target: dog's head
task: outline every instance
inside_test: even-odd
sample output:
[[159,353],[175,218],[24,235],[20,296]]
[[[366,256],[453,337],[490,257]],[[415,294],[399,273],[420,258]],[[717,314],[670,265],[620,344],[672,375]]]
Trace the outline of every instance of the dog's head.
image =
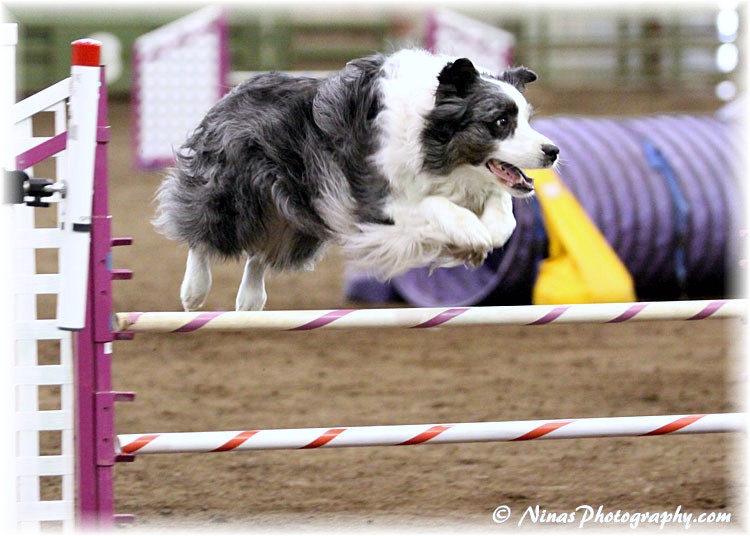
[[498,183],[515,197],[527,197],[534,193],[533,181],[523,173],[522,169],[549,167],[556,161],[559,150],[549,139],[532,129],[529,123],[531,107],[522,95],[525,85],[537,79],[535,73],[523,67],[509,69],[497,75],[481,74],[468,59],[463,58],[447,63],[439,74],[434,106],[425,119],[422,140],[425,169],[438,175],[449,175],[455,170],[464,166],[473,167],[481,179]]

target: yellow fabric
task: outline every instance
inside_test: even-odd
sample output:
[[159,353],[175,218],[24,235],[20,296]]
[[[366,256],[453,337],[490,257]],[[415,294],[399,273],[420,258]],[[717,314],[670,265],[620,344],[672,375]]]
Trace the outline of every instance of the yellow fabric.
[[574,195],[566,188],[557,174],[551,168],[527,172],[535,181],[537,196],[541,207],[549,242],[549,257],[542,261],[533,291],[532,300],[534,304],[594,303],[609,302],[631,302],[636,300],[633,279],[624,265],[577,201]]

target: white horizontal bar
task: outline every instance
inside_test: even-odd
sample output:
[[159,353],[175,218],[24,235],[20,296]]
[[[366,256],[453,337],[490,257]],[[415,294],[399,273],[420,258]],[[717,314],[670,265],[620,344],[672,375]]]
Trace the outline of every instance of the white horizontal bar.
[[39,366],[16,367],[16,385],[56,385],[71,384],[73,381],[73,372],[69,366],[59,365],[41,365]]
[[38,411],[16,412],[16,431],[55,431],[72,429],[72,423],[70,411],[66,410],[42,410]]
[[34,521],[65,521],[74,518],[74,504],[72,500],[59,500],[57,501],[17,502],[17,521],[21,522]]
[[55,476],[68,475],[73,473],[73,456],[55,455],[49,456],[27,457],[20,457],[16,458],[16,468],[17,476]]
[[21,276],[16,278],[16,285],[14,290],[15,294],[58,294],[60,286],[60,274],[35,274],[33,275]]
[[14,245],[15,249],[58,249],[61,247],[63,234],[59,228],[55,227],[47,227],[49,228],[21,229],[14,230]]
[[17,322],[15,325],[15,336],[16,340],[59,340],[67,337],[68,333],[57,328],[57,323],[56,319],[45,319],[43,320],[37,320],[26,322]]
[[26,119],[31,117],[37,113],[42,112],[50,108],[56,104],[67,99],[70,95],[70,78],[66,78],[25,99],[14,104],[12,110],[11,117],[13,123],[18,123]]

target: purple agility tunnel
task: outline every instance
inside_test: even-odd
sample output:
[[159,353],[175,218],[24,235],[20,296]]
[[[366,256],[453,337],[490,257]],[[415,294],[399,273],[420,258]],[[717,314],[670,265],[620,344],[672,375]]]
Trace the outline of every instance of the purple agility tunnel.
[[[669,115],[622,118],[555,117],[534,120],[533,127],[554,141],[562,149],[558,174],[632,275],[639,299],[660,300],[721,296],[731,293],[732,270],[738,263],[743,215],[740,161],[741,139],[736,119],[728,109],[711,116]],[[349,276],[345,291],[348,299],[369,302],[402,300],[419,307],[516,304],[530,304],[539,264],[547,255],[547,235],[537,199],[513,199],[517,228],[506,246],[491,253],[484,265],[474,271],[461,267],[435,270],[417,269],[383,283],[356,273]]]

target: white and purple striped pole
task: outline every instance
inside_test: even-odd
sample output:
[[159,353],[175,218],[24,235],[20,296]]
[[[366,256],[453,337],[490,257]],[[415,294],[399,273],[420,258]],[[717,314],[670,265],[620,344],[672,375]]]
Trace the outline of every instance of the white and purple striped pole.
[[59,262],[59,272],[62,283],[57,302],[57,320],[59,329],[77,331],[83,329],[85,321],[89,263],[89,255],[97,126],[100,79],[100,64],[101,42],[89,39],[83,39],[72,42],[71,87],[65,161],[65,200],[61,217],[63,236]]
[[142,312],[118,313],[114,315],[115,329],[124,332],[183,333],[198,331],[227,331],[260,330],[303,331],[319,329],[376,328],[384,327],[423,328],[475,325],[524,325],[535,326],[556,323],[618,323],[630,321],[669,320],[699,320],[713,318],[742,317],[746,313],[747,301],[740,299],[726,300],[695,300],[691,301],[550,305],[433,308],[404,308],[272,311],[239,312],[229,311],[187,312]]
[[256,450],[331,448],[377,446],[402,446],[425,444],[520,441],[533,440],[652,436],[672,434],[692,434],[738,432],[746,430],[746,415],[741,413],[703,414],[623,417],[492,422],[317,428],[249,430],[238,431],[125,434],[117,435],[120,453],[125,455],[192,452],[199,453]]

